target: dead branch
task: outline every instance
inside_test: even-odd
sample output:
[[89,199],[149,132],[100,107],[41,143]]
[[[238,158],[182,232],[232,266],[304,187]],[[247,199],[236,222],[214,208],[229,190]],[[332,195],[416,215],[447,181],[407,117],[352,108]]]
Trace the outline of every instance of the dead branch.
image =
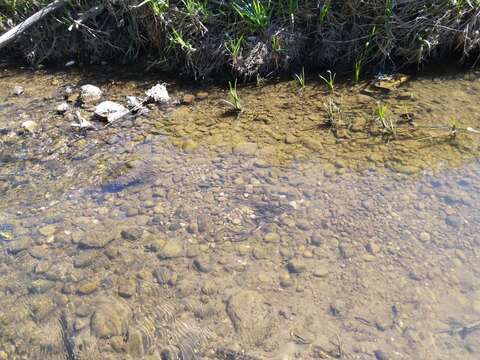
[[0,36],[0,49],[6,46],[10,43],[16,40],[22,33],[49,14],[49,13],[58,9],[66,5],[69,2],[66,0],[56,0],[51,3],[22,22],[6,32]]

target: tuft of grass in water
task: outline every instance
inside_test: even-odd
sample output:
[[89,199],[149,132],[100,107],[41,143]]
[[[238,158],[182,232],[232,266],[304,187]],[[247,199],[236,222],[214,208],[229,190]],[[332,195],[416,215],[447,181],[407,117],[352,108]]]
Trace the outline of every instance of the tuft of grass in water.
[[338,129],[339,121],[339,117],[341,117],[341,114],[340,109],[330,97],[329,97],[327,102],[325,104],[324,102],[324,107],[327,114],[327,118],[325,124],[325,126],[331,129],[334,134],[336,134]]
[[302,69],[301,73],[297,74],[295,74],[295,77],[296,83],[300,90],[303,91],[305,88],[305,74],[304,67],[302,67]]
[[240,98],[237,91],[237,81],[236,79],[234,83],[233,86],[231,81],[228,82],[229,90],[228,88],[228,93],[230,101],[227,101],[232,107],[235,112],[241,112],[242,110],[240,99]]
[[451,139],[455,139],[456,138],[457,130],[457,122],[456,118],[452,118],[450,125],[450,128],[449,135]]
[[378,103],[375,112],[375,121],[382,129],[386,135],[390,135],[396,138],[397,134],[397,124],[389,114],[389,109],[387,104]]
[[267,28],[270,22],[271,4],[270,0],[264,3],[260,0],[253,0],[249,2],[242,1],[240,2],[237,1],[233,2],[232,7],[240,17],[244,20],[255,30],[262,30]]
[[335,85],[334,83],[336,75],[336,73],[332,73],[329,69],[327,72],[328,77],[325,77],[321,75],[318,76],[323,80],[327,87],[330,92],[333,93],[335,89]]
[[257,74],[256,77],[256,86],[259,87],[263,86],[266,80],[259,74]]

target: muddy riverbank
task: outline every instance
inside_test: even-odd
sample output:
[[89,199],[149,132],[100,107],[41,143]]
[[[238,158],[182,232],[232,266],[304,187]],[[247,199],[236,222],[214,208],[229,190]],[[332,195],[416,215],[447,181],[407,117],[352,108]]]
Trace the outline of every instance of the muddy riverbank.
[[[26,72],[6,70],[1,74],[0,104],[0,235],[2,248],[0,265],[0,358],[11,359],[329,359],[476,359],[479,355],[480,284],[478,275],[479,191],[478,135],[466,128],[478,129],[480,75],[474,72],[413,79],[387,91],[369,82],[353,88],[339,84],[332,95],[323,83],[310,81],[301,92],[293,81],[238,88],[244,111],[238,116],[227,112],[218,102],[228,96],[219,86],[201,89],[169,83],[170,95],[181,103],[165,107],[150,106],[150,114],[124,120],[106,128],[97,121],[98,131],[83,131],[70,127],[71,120],[54,109],[65,100],[63,89],[91,83],[100,87],[109,100],[125,103],[125,95],[139,96],[163,78],[132,81],[126,72],[122,76],[69,73]],[[385,105],[396,126],[394,134],[377,121],[379,103]],[[89,119],[91,108],[72,103],[68,105]],[[38,127],[31,133],[22,129],[21,122],[33,120]],[[11,94],[15,86],[23,87],[22,95]]]

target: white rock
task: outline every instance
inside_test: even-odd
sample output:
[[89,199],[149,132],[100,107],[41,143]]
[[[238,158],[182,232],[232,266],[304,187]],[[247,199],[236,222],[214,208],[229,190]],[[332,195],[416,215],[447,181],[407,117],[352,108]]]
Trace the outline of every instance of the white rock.
[[116,103],[112,101],[103,101],[95,107],[94,114],[99,117],[107,120],[107,122],[112,122],[120,118],[129,113],[129,110],[124,107],[123,105]]
[[24,92],[24,88],[21,86],[17,85],[13,88],[12,92],[14,95],[19,96],[23,94]]
[[71,123],[71,126],[74,127],[78,128],[82,130],[91,129],[95,129],[95,127],[91,122],[87,120],[83,117],[82,116],[79,111],[76,111],[76,116],[78,123]]
[[144,106],[143,105],[141,100],[134,96],[126,96],[127,102],[128,107],[132,108],[136,108],[139,109]]
[[28,131],[29,132],[33,133],[38,128],[38,124],[34,121],[30,120],[26,120],[28,121],[25,121],[21,124],[22,128]]
[[147,101],[155,101],[153,102],[164,104],[169,102],[170,98],[167,90],[165,85],[163,84],[158,84],[146,91],[145,93],[147,97]]
[[56,112],[60,114],[63,114],[69,110],[69,106],[68,103],[64,102],[60,104],[56,107]]
[[93,85],[87,84],[88,85],[83,85],[81,88],[81,92],[80,96],[81,100],[85,103],[88,102],[92,102],[96,101],[100,99],[102,95],[102,93],[101,89]]

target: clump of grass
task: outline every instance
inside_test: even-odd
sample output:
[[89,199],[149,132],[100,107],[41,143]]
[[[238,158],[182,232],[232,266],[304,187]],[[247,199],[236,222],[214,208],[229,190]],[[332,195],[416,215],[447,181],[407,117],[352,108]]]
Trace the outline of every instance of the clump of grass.
[[273,35],[271,38],[271,46],[273,51],[277,53],[279,53],[283,51],[283,49],[280,43],[279,37],[277,35]]
[[153,13],[157,16],[167,11],[169,7],[169,1],[167,0],[147,0],[147,3]]
[[231,81],[228,82],[228,94],[229,100],[225,100],[222,102],[230,106],[232,111],[239,113],[242,111],[241,100],[240,102],[240,97],[237,91],[237,80],[233,83],[233,85]]
[[452,140],[456,138],[457,132],[457,122],[456,118],[452,118],[450,125],[450,128],[449,135]]
[[177,31],[176,29],[172,29],[170,40],[172,44],[180,47],[181,49],[187,53],[191,53],[195,51],[195,50],[192,45],[189,41],[184,39],[182,33]]
[[[340,1],[326,0],[310,1],[288,0],[283,1],[263,0],[160,0],[116,1],[101,0],[96,1],[73,1],[30,28],[10,46],[12,55],[21,56],[31,63],[39,63],[44,60],[54,63],[72,59],[72,54],[78,54],[74,60],[96,63],[104,60],[110,63],[137,62],[143,58],[150,60],[163,70],[173,70],[199,78],[207,78],[221,73],[228,66],[237,77],[254,79],[258,72],[261,76],[276,72],[288,72],[294,64],[305,63],[315,66],[350,68],[357,82],[367,66],[392,62],[401,67],[434,58],[456,56],[459,61],[480,53],[480,23],[478,19],[480,4],[478,0],[397,1],[391,0],[348,0]],[[0,29],[5,30],[20,22],[53,0],[0,0]],[[243,34],[248,41],[243,41],[240,60],[238,51],[225,52],[225,34],[229,34],[235,42]],[[71,24],[83,24],[74,31],[68,31]],[[372,24],[376,26],[375,41],[371,38]]]
[[323,80],[327,87],[330,92],[333,93],[335,89],[335,80],[336,74],[331,72],[329,69],[327,72],[328,77],[325,77],[321,75],[318,76]]
[[242,46],[244,40],[244,36],[242,35],[235,39],[230,39],[225,42],[225,46],[228,51],[229,51],[232,58],[233,62],[236,62],[240,54]]
[[388,104],[382,103],[378,103],[375,111],[375,115],[374,119],[376,123],[380,126],[382,130],[386,135],[391,136],[396,139],[397,135],[397,123],[389,113]]
[[286,0],[286,4],[285,9],[286,7],[286,13],[292,25],[294,25],[295,21],[295,13],[298,7],[298,0]]
[[319,21],[320,25],[323,25],[325,23],[328,13],[329,15],[330,9],[330,1],[328,0],[324,2],[320,9]]
[[199,15],[206,19],[208,18],[210,14],[207,8],[207,3],[206,1],[194,0],[182,0],[183,3],[185,7],[187,13],[190,17],[194,17]]
[[336,134],[338,129],[339,124],[341,120],[341,113],[340,109],[330,97],[329,97],[326,103],[324,103],[324,107],[327,114],[327,118],[325,124],[325,126],[331,129],[334,134]]
[[297,74],[295,74],[295,77],[296,83],[299,89],[302,91],[305,89],[305,74],[304,67],[302,67],[302,69],[301,73]]
[[249,2],[242,1],[240,2],[235,1],[232,5],[237,14],[251,26],[255,30],[261,30],[267,28],[270,22],[271,3],[270,0],[267,2],[263,2],[260,0],[253,0]]
[[371,30],[367,40],[364,45],[363,48],[362,52],[358,55],[354,62],[354,83],[358,83],[360,79],[360,75],[364,64],[365,59],[367,58],[367,54],[369,49],[370,43],[377,30],[376,26],[374,25]]

